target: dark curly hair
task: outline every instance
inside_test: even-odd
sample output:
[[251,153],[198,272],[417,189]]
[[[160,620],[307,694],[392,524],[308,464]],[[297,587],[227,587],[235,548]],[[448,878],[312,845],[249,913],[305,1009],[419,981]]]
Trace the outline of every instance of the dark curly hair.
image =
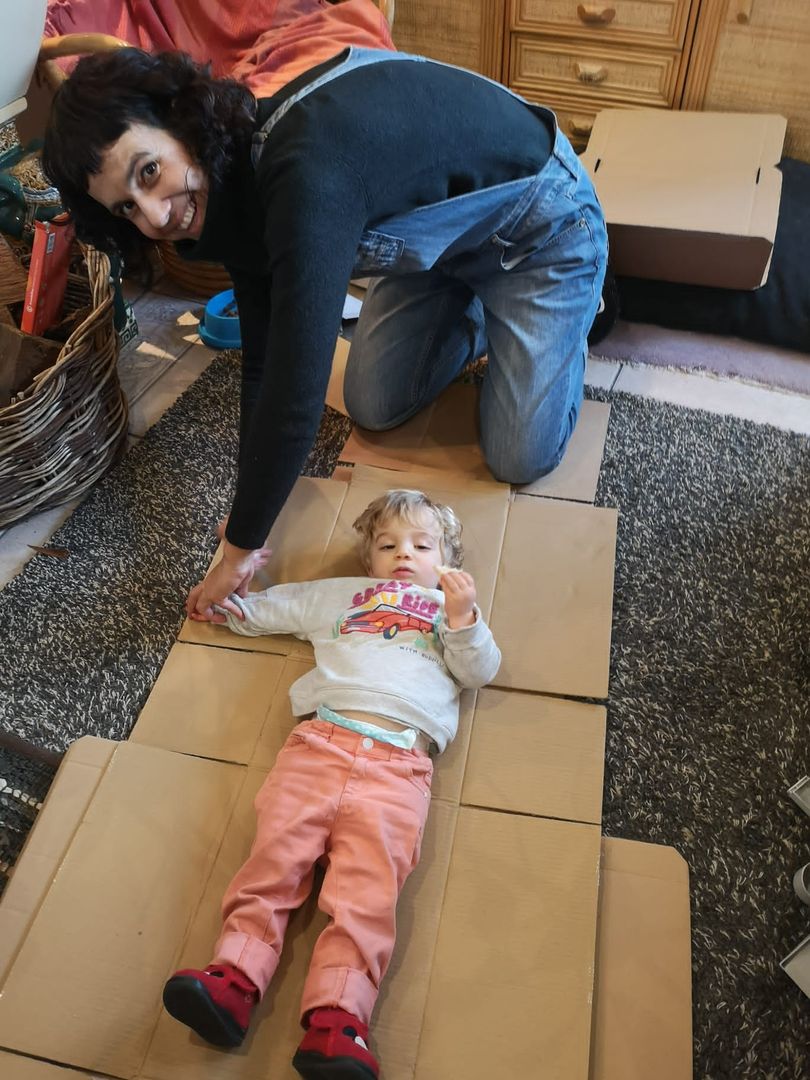
[[169,52],[153,55],[132,47],[83,57],[54,97],[42,154],[43,169],[59,191],[73,218],[79,237],[106,252],[128,254],[142,239],[133,224],[113,215],[88,194],[88,176],[100,172],[104,151],[136,122],[164,129],[185,146],[194,160],[202,167],[212,187],[222,182],[232,159],[248,151],[254,124],[256,102],[249,90],[231,78],[212,78],[209,66],[198,65],[187,54]]

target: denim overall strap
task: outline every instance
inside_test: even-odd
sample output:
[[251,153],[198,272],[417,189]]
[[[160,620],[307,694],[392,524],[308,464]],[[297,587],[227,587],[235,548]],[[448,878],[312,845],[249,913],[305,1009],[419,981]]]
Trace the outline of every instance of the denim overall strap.
[[[259,130],[253,134],[251,156],[255,168],[264,145],[274,127],[297,102],[315,90],[349,71],[375,63],[398,61],[409,61],[447,67],[453,66],[437,61],[416,55],[392,51],[350,46],[344,51],[345,58],[283,101],[281,105],[271,114]],[[470,74],[489,83],[525,104],[533,111],[541,115],[557,132],[556,119],[551,110],[529,104],[525,100],[503,85],[476,72]]]
[[252,161],[255,168],[263,146],[273,128],[297,102],[315,90],[349,71],[378,62],[406,60],[424,62],[424,58],[387,50],[379,50],[353,46],[349,46],[345,51],[345,59],[304,86],[286,99],[282,103],[268,118],[259,130],[255,132],[252,138]]

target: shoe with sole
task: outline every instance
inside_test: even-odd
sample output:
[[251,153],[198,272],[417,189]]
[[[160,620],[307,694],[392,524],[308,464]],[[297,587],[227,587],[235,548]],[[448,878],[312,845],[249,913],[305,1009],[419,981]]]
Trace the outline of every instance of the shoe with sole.
[[164,986],[163,1000],[166,1010],[176,1019],[190,1028],[207,1042],[220,1047],[233,1048],[241,1045],[247,1031],[251,1013],[259,998],[258,989],[241,971],[229,965],[212,965],[204,970],[186,969],[175,972]]
[[292,1065],[305,1080],[379,1080],[379,1064],[367,1048],[368,1027],[351,1014],[336,1008],[314,1009],[309,1016],[306,1033],[293,1059]]

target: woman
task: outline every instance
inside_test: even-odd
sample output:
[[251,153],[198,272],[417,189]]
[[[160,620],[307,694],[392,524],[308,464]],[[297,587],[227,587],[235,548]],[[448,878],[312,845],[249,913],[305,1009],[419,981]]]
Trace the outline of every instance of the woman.
[[44,166],[73,213],[79,235],[104,249],[128,249],[137,235],[175,241],[183,256],[224,262],[234,282],[242,334],[243,365],[238,479],[221,559],[187,598],[191,617],[210,620],[214,604],[237,613],[228,595],[246,591],[270,528],[290,493],[318,430],[346,288],[352,276],[372,276],[350,352],[343,389],[348,411],[361,426],[381,431],[402,423],[436,397],[472,359],[489,354],[480,401],[481,446],[495,477],[516,484],[529,483],[558,465],[576,422],[582,398],[587,334],[598,308],[606,260],[606,231],[592,186],[550,111],[529,105],[503,87],[471,72],[399,53],[351,47],[299,76],[272,97],[257,99],[237,82],[213,79],[181,53],[152,56],[131,48],[83,59],[56,96],[44,150]]

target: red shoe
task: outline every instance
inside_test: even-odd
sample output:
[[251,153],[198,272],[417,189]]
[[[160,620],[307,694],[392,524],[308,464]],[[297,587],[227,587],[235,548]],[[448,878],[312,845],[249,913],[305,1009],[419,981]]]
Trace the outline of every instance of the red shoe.
[[211,965],[203,971],[188,969],[177,971],[164,985],[163,1002],[166,1009],[173,1017],[189,1027],[205,1040],[213,1045],[230,1048],[239,1046],[245,1037],[251,1013],[259,998],[258,988],[241,971],[229,965]]
[[368,1027],[351,1014],[336,1008],[320,1008],[312,1011],[308,1020],[306,1033],[291,1063],[305,1080],[378,1080],[380,1066],[367,1048]]

